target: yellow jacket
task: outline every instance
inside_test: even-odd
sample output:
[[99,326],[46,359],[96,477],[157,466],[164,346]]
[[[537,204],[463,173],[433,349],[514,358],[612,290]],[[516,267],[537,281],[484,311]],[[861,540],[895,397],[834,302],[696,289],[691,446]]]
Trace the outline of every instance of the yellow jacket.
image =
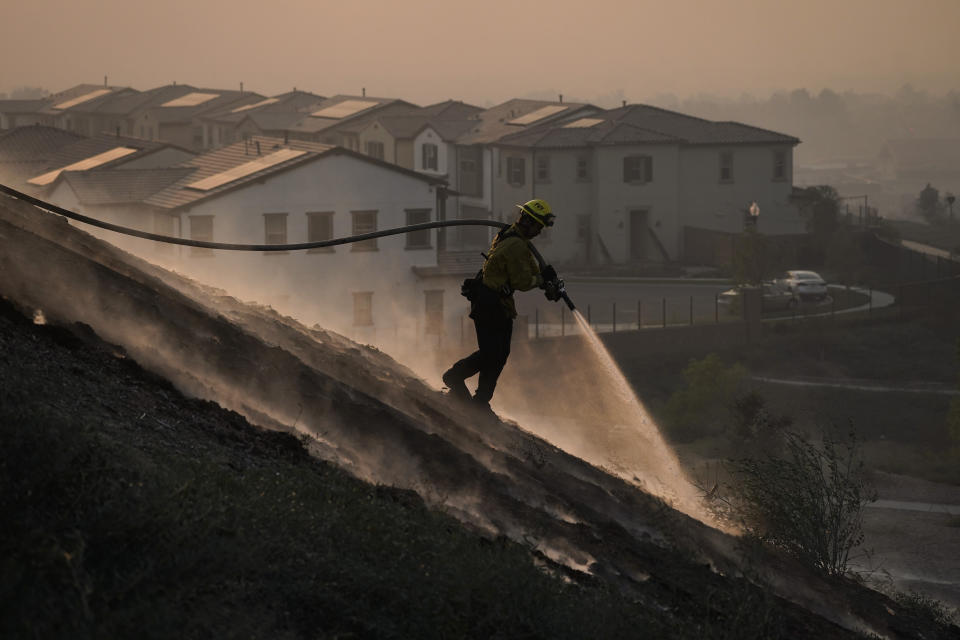
[[499,241],[495,237],[482,270],[482,281],[485,286],[500,293],[500,300],[510,319],[517,316],[513,295],[514,290],[526,291],[542,285],[539,265],[529,247],[529,241],[520,236],[514,224],[504,234]]

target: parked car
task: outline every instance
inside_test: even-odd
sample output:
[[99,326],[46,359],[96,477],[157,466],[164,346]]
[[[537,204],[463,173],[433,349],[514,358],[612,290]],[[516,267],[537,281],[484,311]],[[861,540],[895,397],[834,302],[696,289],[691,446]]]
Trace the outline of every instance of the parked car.
[[[762,283],[761,302],[763,311],[778,311],[793,308],[797,303],[797,299],[792,293],[776,282],[771,281]],[[718,297],[718,304],[730,313],[742,313],[742,306],[741,291],[742,287],[738,286],[720,293]]]
[[823,278],[816,272],[805,270],[791,270],[786,272],[773,282],[792,293],[800,302],[817,302],[826,300],[828,296],[827,285]]

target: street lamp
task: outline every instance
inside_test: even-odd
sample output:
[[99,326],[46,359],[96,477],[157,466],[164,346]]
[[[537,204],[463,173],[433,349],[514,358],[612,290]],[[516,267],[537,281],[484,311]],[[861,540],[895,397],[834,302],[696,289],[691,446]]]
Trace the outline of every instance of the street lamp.
[[949,207],[949,218],[951,225],[953,222],[953,204],[956,199],[954,195],[950,194],[945,197]]
[[760,209],[756,201],[752,201],[746,211],[747,215],[745,218],[745,227],[757,229],[758,218],[760,213]]

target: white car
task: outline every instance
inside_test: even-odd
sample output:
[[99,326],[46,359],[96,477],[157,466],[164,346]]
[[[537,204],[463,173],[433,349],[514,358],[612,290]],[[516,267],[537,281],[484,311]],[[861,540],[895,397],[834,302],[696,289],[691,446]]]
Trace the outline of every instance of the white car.
[[828,299],[828,292],[825,280],[816,272],[804,270],[790,270],[781,275],[775,282],[791,293],[801,302],[814,301],[822,301]]

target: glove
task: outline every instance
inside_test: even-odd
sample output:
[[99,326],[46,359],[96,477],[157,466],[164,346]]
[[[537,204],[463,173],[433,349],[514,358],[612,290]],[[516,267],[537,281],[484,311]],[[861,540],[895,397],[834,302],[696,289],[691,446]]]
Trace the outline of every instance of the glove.
[[556,271],[551,265],[546,265],[541,272],[541,276],[545,284],[548,283],[556,282],[558,278],[558,275]]

